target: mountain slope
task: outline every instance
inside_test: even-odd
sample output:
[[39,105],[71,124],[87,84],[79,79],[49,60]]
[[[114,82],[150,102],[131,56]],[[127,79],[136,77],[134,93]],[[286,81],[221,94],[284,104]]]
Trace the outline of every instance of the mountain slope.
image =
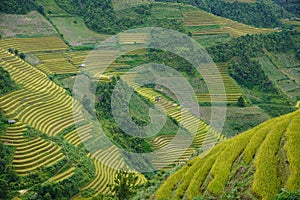
[[275,195],[279,193],[282,187],[289,191],[295,191],[300,189],[300,133],[299,129],[300,119],[300,109],[298,111],[270,120],[260,125],[233,138],[220,143],[204,156],[195,158],[167,179],[159,189],[156,195],[156,199],[192,199],[196,196],[204,196],[205,198],[222,197],[240,198],[245,199],[251,199],[255,198],[264,199],[274,199]]

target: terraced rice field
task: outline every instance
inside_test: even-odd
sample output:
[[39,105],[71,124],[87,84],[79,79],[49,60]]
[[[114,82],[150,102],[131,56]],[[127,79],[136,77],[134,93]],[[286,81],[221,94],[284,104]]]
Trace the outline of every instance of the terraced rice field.
[[[5,59],[1,64],[10,74],[13,79],[19,84],[23,85],[22,89],[8,94],[1,97],[0,106],[11,118],[16,118],[51,136],[55,136],[63,130],[73,125],[72,104],[74,100],[66,94],[64,90],[53,83],[43,73],[7,52],[1,49],[1,57]],[[39,137],[32,140],[26,141],[23,137],[23,132],[26,126],[22,125],[19,127],[9,127],[6,135],[1,138],[4,144],[12,145],[16,146],[16,150],[13,162],[16,172],[22,175],[27,175],[42,166],[51,166],[65,157],[58,146]],[[113,150],[97,152],[90,156],[94,158],[96,167],[96,178],[84,188],[90,188],[95,190],[97,194],[110,192],[106,184],[113,183],[114,177],[117,171],[100,163],[96,158],[103,159],[113,159],[112,161],[108,160],[108,162],[116,163],[119,166],[125,164],[124,160],[115,162],[120,159],[119,151]],[[86,124],[66,134],[64,138],[72,144],[77,146],[84,140],[90,137],[89,132],[91,128],[91,124]],[[48,181],[54,181],[59,182],[73,175],[75,170],[73,167],[63,172],[58,174]],[[146,182],[145,178],[140,174],[140,182]],[[77,131],[81,131],[82,135],[78,135]]]
[[[209,149],[214,144],[225,139],[225,137],[211,128],[211,127],[198,118],[193,114],[187,110],[181,110],[179,105],[172,101],[160,96],[161,94],[150,88],[143,88],[138,86],[134,81],[135,74],[132,74],[132,76],[128,76],[124,79],[128,84],[131,87],[138,93],[159,107],[162,107],[166,114],[178,122],[180,125],[191,133],[197,133],[194,135],[192,135],[193,139],[191,147],[193,149],[187,149],[183,156],[176,162],[181,164],[183,160],[186,161],[194,152],[196,150],[200,148],[203,150]],[[161,148],[166,144],[170,143],[171,139],[169,136],[162,136],[154,141],[154,146]],[[155,167],[160,167],[164,165],[164,160],[167,162],[170,158],[170,154],[164,154],[159,157],[159,162],[154,161]],[[175,151],[173,156],[175,157],[181,154],[183,150],[175,149],[179,145],[175,145],[174,148]],[[161,97],[159,101],[154,101],[157,96]],[[168,151],[172,152],[172,146]]]
[[50,36],[52,37],[45,37],[25,38],[21,38],[1,39],[0,42],[0,47],[6,50],[9,48],[16,49],[21,53],[22,52],[26,53],[27,52],[47,51],[56,50],[65,50],[67,49],[67,45],[61,40],[61,38],[54,36]]
[[[22,85],[22,89],[0,97],[0,107],[10,118],[17,119],[45,133],[49,136],[56,136],[63,130],[73,125],[74,117],[80,122],[79,114],[74,116],[73,117],[72,106],[74,102],[79,111],[81,105],[70,96],[66,94],[65,90],[61,88],[48,79],[45,74],[13,55],[1,48],[0,53],[2,60],[1,64],[5,70],[7,70],[16,83]],[[17,172],[21,175],[26,175],[43,166],[49,167],[64,158],[63,154],[60,147],[39,137],[26,141],[23,136],[23,131],[27,128],[22,124],[19,126],[15,126],[9,127],[6,135],[1,137],[4,144],[16,146],[16,151],[14,157],[13,164]],[[94,161],[96,168],[96,178],[82,189],[91,189],[95,190],[96,195],[102,193],[109,193],[109,189],[106,184],[112,184],[117,170],[104,165],[100,162],[104,159],[109,163],[113,163],[113,167],[121,167],[125,166],[125,162],[116,148],[105,151],[100,151],[89,155]],[[86,124],[66,134],[64,138],[76,147],[83,141],[90,138],[91,124]],[[48,181],[52,181],[59,182],[72,176],[75,172],[74,166],[65,171],[57,174]],[[139,174],[139,183],[144,183],[146,180],[143,175]],[[79,130],[82,135],[77,135]]]
[[[298,67],[289,66],[286,68],[282,68],[281,63],[285,63],[280,60],[276,60],[275,56],[274,58],[273,56],[274,61],[271,61],[269,57],[267,56],[261,56],[263,57],[254,58],[261,64],[262,68],[271,81],[277,85],[282,91],[283,92],[291,98],[292,98],[296,101],[298,98],[300,94],[300,88],[299,75],[300,71]],[[292,57],[290,60],[292,61]]]
[[[239,190],[254,194],[260,198],[268,200],[274,198],[276,194],[280,192],[280,189],[284,187],[289,190],[295,190],[300,187],[300,178],[298,173],[300,169],[299,157],[300,141],[299,143],[300,134],[298,126],[300,117],[300,110],[287,115],[272,119],[252,129],[238,135],[215,146],[205,155],[201,157],[196,157],[167,179],[162,185],[156,194],[156,199],[184,199],[192,199],[196,196],[206,195],[209,193],[218,197],[225,190],[233,184],[229,176],[232,176],[240,170],[244,170],[242,174],[253,174],[243,178],[234,184],[241,185]],[[283,180],[279,178],[281,173],[279,169],[283,167],[283,161],[285,166],[292,172],[287,175],[287,179]],[[249,183],[249,185],[245,184],[240,183]],[[254,173],[250,171],[254,169]]]
[[88,139],[92,137],[91,136],[90,133],[92,128],[92,124],[90,122],[89,124],[83,125],[66,134],[64,137],[67,141],[75,146],[76,146],[80,145],[83,141]]
[[67,57],[74,66],[79,67],[83,62],[91,51],[74,51],[70,52],[65,52],[64,56]]
[[[92,52],[90,51],[82,51],[68,52],[64,53],[64,56],[68,58],[73,65],[77,67],[84,63],[90,62],[91,64],[95,63],[96,65],[98,64],[99,68],[96,69],[96,71],[100,69],[101,66],[110,66],[104,71],[108,72],[109,71],[113,71],[118,68],[123,67],[128,67],[128,65],[124,63],[115,62],[111,63],[107,62],[114,58],[115,55],[119,55],[117,54],[121,52],[108,50],[106,51],[97,51],[97,54],[93,54],[93,57],[94,61],[93,61],[89,58],[87,62],[87,56]],[[146,49],[140,49],[138,50],[129,52],[128,55],[143,54],[146,52]],[[85,70],[84,68],[83,66],[83,70]]]
[[[226,102],[228,103],[233,102],[237,102],[238,98],[242,96],[242,92],[240,88],[234,80],[228,75],[227,70],[226,63],[217,63],[217,66],[219,71],[221,75],[221,79],[218,79],[216,75],[212,75],[208,77],[207,76],[206,82],[211,84],[212,85],[216,85],[213,83],[219,83],[223,82],[225,89],[226,94],[223,94],[223,92],[211,94],[197,94],[198,103],[199,102],[212,102],[211,97],[212,95],[221,100],[217,101],[218,102],[223,102],[223,98],[220,97],[226,96]],[[207,70],[209,70],[209,66],[206,66]]]
[[78,71],[78,69],[64,56],[62,52],[55,52],[51,53],[35,53],[34,55],[40,60],[42,64],[41,64],[36,67],[48,74],[57,74],[70,73],[74,73]]
[[67,170],[54,176],[50,178],[47,182],[59,182],[64,180],[70,177],[74,174],[74,170],[77,168],[74,167],[72,167]]
[[[224,18],[208,13],[204,11],[188,11],[183,14],[184,21],[184,25],[191,29],[194,36],[195,35],[220,34],[225,34],[229,33],[232,37],[237,37],[248,34],[254,34],[274,32],[274,30],[272,29],[261,28],[257,28],[246,25]],[[196,27],[198,27],[198,31]]]
[[[15,118],[45,133],[50,136],[55,136],[60,132],[73,124],[73,117],[78,117],[79,114],[73,116],[72,107],[74,102],[78,107],[78,111],[80,107],[80,104],[74,100],[71,96],[67,95],[64,89],[53,83],[45,74],[26,63],[22,60],[1,49],[0,54],[3,59],[1,63],[4,69],[8,71],[13,79],[19,84],[23,86],[22,89],[8,94],[4,96],[0,97],[0,108],[8,115],[12,118]],[[84,119],[78,119],[79,121]]]
[[[187,138],[183,137],[179,144],[175,142],[175,143],[171,140],[175,137],[173,136],[158,136],[153,142],[153,146],[155,150],[158,150],[166,147],[165,152],[159,152],[157,153],[158,159],[152,161],[154,166],[157,168],[162,168],[162,167],[166,168],[165,166],[170,163],[177,165],[183,164],[187,162],[190,158],[196,151],[195,149],[190,147],[191,148],[184,149],[186,148],[179,148],[181,144],[183,144],[189,141],[185,141],[186,139]],[[168,155],[164,155],[166,151],[167,153],[168,151]]]
[[[119,169],[121,169],[126,166],[125,162],[121,155],[116,147],[113,146],[105,150],[100,150],[92,154],[87,155],[93,159],[96,170],[96,176],[94,180],[92,181],[87,185],[82,188],[83,190],[90,189],[94,190],[96,195],[101,194],[99,193],[106,194],[110,193],[109,189],[106,184],[112,184],[114,180],[114,178]],[[138,184],[142,184],[146,182],[146,180],[144,176],[140,174],[137,173],[138,179]],[[110,166],[108,166],[102,163],[110,163]]]
[[35,137],[34,139],[30,139],[24,138],[23,133],[26,129],[26,125],[19,122],[15,124],[9,126],[7,130],[6,135],[2,136],[1,135],[1,139],[4,144],[16,147],[14,154],[13,163],[16,172],[20,175],[24,176],[34,172],[34,171],[42,166],[48,167],[56,163],[65,157],[63,153],[61,152],[61,148],[51,142],[48,142],[40,137]]
[[124,45],[125,44],[141,44],[146,43],[150,36],[150,35],[143,33],[120,33],[118,34],[119,38],[119,43]]
[[73,65],[78,66],[82,64],[85,65],[80,68],[83,72],[84,71],[88,72],[92,74],[94,78],[98,78],[106,80],[110,80],[110,76],[108,75],[103,75],[104,72],[114,71],[117,68],[123,67],[127,67],[128,65],[127,64],[114,62],[121,53],[120,51],[114,50],[96,50],[94,51],[86,51],[70,52],[66,52],[65,55],[70,61]]

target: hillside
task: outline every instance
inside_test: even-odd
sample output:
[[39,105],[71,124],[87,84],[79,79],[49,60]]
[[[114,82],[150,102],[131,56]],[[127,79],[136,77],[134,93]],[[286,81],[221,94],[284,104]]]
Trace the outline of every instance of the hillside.
[[215,198],[254,199],[274,199],[276,194],[280,193],[281,187],[289,191],[297,191],[300,187],[300,178],[299,174],[300,168],[300,133],[299,129],[300,117],[300,109],[298,111],[270,120],[252,129],[232,138],[218,144],[208,152],[191,160],[172,175],[162,184],[156,194],[156,199],[192,199],[197,196],[202,196],[206,199]]
[[[299,163],[299,153],[300,95],[300,23],[297,17],[297,0],[284,1],[278,0],[128,0],[1,0],[0,6],[0,200],[52,200],[177,199],[272,199],[276,194],[291,195],[300,188]],[[140,71],[142,66],[150,66],[149,71]],[[201,56],[195,62],[190,55]],[[124,170],[131,174],[127,176],[119,172]],[[205,49],[197,52],[198,44]],[[202,53],[208,52],[208,56],[202,59]],[[103,42],[103,48],[94,48]],[[192,39],[192,43],[183,41]]]

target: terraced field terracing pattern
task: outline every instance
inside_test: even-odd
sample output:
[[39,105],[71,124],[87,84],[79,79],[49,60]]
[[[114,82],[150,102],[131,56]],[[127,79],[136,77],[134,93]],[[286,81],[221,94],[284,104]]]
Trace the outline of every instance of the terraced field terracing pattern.
[[13,165],[17,173],[22,176],[27,175],[33,172],[37,169],[42,166],[46,166],[48,167],[54,164],[65,157],[61,151],[61,147],[54,144],[56,143],[49,142],[44,139],[40,137],[36,137],[30,140],[26,138],[24,138],[23,134],[26,129],[25,125],[19,122],[12,126],[9,126],[7,130],[6,135],[0,137],[2,141],[5,145],[8,145],[16,147],[13,160]]
[[[299,159],[300,151],[299,132],[300,109],[298,111],[276,118],[270,120],[256,127],[218,144],[206,155],[197,157],[192,160],[168,178],[168,180],[162,184],[156,195],[156,199],[183,199],[181,198],[193,199],[195,196],[210,195],[220,196],[223,191],[228,191],[231,184],[239,185],[239,189],[245,193],[255,195],[263,199],[274,199],[275,196],[283,187],[290,191],[294,191],[300,188],[300,178],[299,173],[300,167]],[[283,169],[288,169],[289,173],[285,175]],[[282,176],[287,177],[282,180]]]
[[[147,99],[151,102],[159,107],[161,107],[165,110],[166,114],[175,120],[184,128],[193,134],[196,129],[196,134],[192,135],[193,139],[191,147],[183,151],[182,149],[178,149],[179,144],[174,144],[174,152],[172,152],[172,147],[168,147],[172,154],[165,154],[159,155],[159,162],[154,161],[153,163],[155,167],[160,167],[165,164],[160,162],[165,161],[167,162],[171,159],[172,155],[176,158],[180,158],[174,162],[178,164],[187,161],[194,152],[201,147],[203,151],[204,150],[209,149],[212,145],[227,138],[216,131],[211,127],[193,114],[187,110],[181,110],[179,105],[175,102],[162,97],[160,93],[150,88],[145,88],[141,87],[134,82],[135,75],[133,73],[132,76],[128,76],[124,78],[125,82],[131,87],[139,94]],[[171,143],[173,137],[166,136],[162,136],[155,139],[154,142],[154,147],[158,148],[162,148]],[[156,96],[160,96],[160,100],[156,101]],[[185,143],[182,140],[181,143]]]
[[[28,175],[43,166],[48,167],[56,163],[65,158],[65,155],[61,152],[61,148],[53,142],[49,142],[39,136],[32,139],[24,139],[23,133],[26,129],[26,124],[50,136],[57,136],[64,130],[74,125],[74,116],[79,122],[83,122],[83,118],[80,117],[80,114],[73,116],[72,107],[73,103],[78,112],[82,105],[76,101],[61,88],[54,83],[42,72],[7,51],[1,49],[0,53],[2,60],[1,64],[5,70],[7,70],[16,83],[22,85],[22,89],[13,92],[0,97],[1,101],[0,106],[9,117],[18,120],[17,124],[9,126],[6,134],[0,138],[7,145],[17,146],[16,147],[13,163],[17,173],[21,175]],[[94,161],[96,170],[95,179],[89,184],[82,189],[91,189],[95,190],[95,195],[109,192],[107,185],[113,183],[114,177],[119,168],[115,169],[106,166],[101,163],[101,159],[105,159],[109,162],[114,162],[116,158],[122,158],[117,149],[111,151],[99,152],[96,154],[88,154]],[[82,141],[91,137],[90,133],[92,128],[91,124],[86,123],[65,134],[64,138],[76,147],[82,143]],[[59,182],[70,177],[75,173],[76,169],[72,166],[64,171],[53,176],[49,181]],[[139,174],[139,184],[147,181],[143,176]],[[123,159],[122,162],[118,162],[116,167],[122,167],[126,165]],[[82,134],[79,136],[78,131]]]
[[229,34],[233,37],[237,37],[248,34],[252,34],[267,33],[274,32],[274,30],[273,29],[261,28],[257,28],[246,25],[224,18],[199,10],[200,11],[189,11],[184,13],[183,15],[184,21],[184,25],[191,28],[193,35],[197,35],[222,34]]
[[[242,92],[240,88],[234,80],[228,75],[227,70],[226,63],[216,63],[217,66],[221,76],[221,79],[218,79],[217,76],[212,75],[208,77],[206,77],[206,83],[209,84],[209,81],[212,84],[216,82],[221,82],[224,84],[225,90],[225,95],[222,90],[220,93],[219,93],[209,94],[211,93],[203,94],[197,94],[196,93],[198,102],[212,102],[211,96],[217,96],[215,97],[222,96],[226,95],[226,102],[228,103],[233,102],[237,102],[238,98],[242,96]],[[209,70],[209,66],[207,66],[202,70],[206,69]],[[217,98],[221,100],[218,102],[222,102],[222,98]]]
[[67,46],[60,38],[56,36],[48,36],[50,37],[45,37],[25,38],[17,38],[1,39],[0,42],[0,47],[4,49],[10,49],[8,48],[17,49],[20,53],[22,52],[26,53],[27,52],[49,51],[54,50],[67,50]]
[[50,53],[36,53],[34,54],[42,63],[36,67],[38,68],[42,71],[46,72],[48,74],[56,74],[71,73],[75,73],[78,71],[77,67],[72,64],[64,55],[63,52],[54,52]]
[[73,116],[72,107],[74,102],[80,109],[80,104],[74,101],[74,99],[66,93],[64,89],[58,86],[54,83],[44,74],[35,68],[26,63],[22,60],[7,52],[1,49],[0,54],[2,58],[1,64],[5,70],[7,70],[16,83],[22,85],[22,89],[1,97],[1,101],[0,106],[11,118],[15,118],[51,136],[55,136],[60,132],[73,124]]

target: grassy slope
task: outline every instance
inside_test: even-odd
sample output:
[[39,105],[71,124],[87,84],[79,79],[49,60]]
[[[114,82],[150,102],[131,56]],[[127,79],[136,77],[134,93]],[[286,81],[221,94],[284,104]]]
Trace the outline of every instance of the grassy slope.
[[288,52],[280,54],[272,54],[266,51],[264,56],[256,58],[261,65],[263,70],[271,81],[284,93],[293,101],[295,102],[300,99],[300,81],[299,77],[300,71],[300,61],[295,58],[295,52]]
[[90,44],[94,44],[99,42],[102,41],[108,37],[108,35],[97,33],[88,29],[84,23],[82,18],[80,17],[50,17],[51,20],[63,35],[64,39],[68,41],[68,43],[72,46],[78,46]]
[[[299,157],[300,152],[299,129],[300,109],[298,111],[270,120],[252,129],[224,142],[218,144],[207,154],[203,157],[197,157],[190,161],[190,164],[186,165],[165,181],[156,194],[156,199],[183,198],[191,199],[195,196],[205,196],[205,198],[214,197],[251,199],[256,197],[266,199],[273,199],[276,194],[283,188],[292,191],[300,189],[300,181],[299,172],[300,168]],[[190,184],[184,187],[182,186],[188,177]]]
[[1,19],[0,24],[1,28],[0,32],[2,36],[2,38],[15,37],[27,37],[46,36],[55,35],[57,34],[55,30],[52,26],[41,14],[36,11],[31,11],[31,12],[25,15],[21,15],[9,14],[0,13],[0,17]]

